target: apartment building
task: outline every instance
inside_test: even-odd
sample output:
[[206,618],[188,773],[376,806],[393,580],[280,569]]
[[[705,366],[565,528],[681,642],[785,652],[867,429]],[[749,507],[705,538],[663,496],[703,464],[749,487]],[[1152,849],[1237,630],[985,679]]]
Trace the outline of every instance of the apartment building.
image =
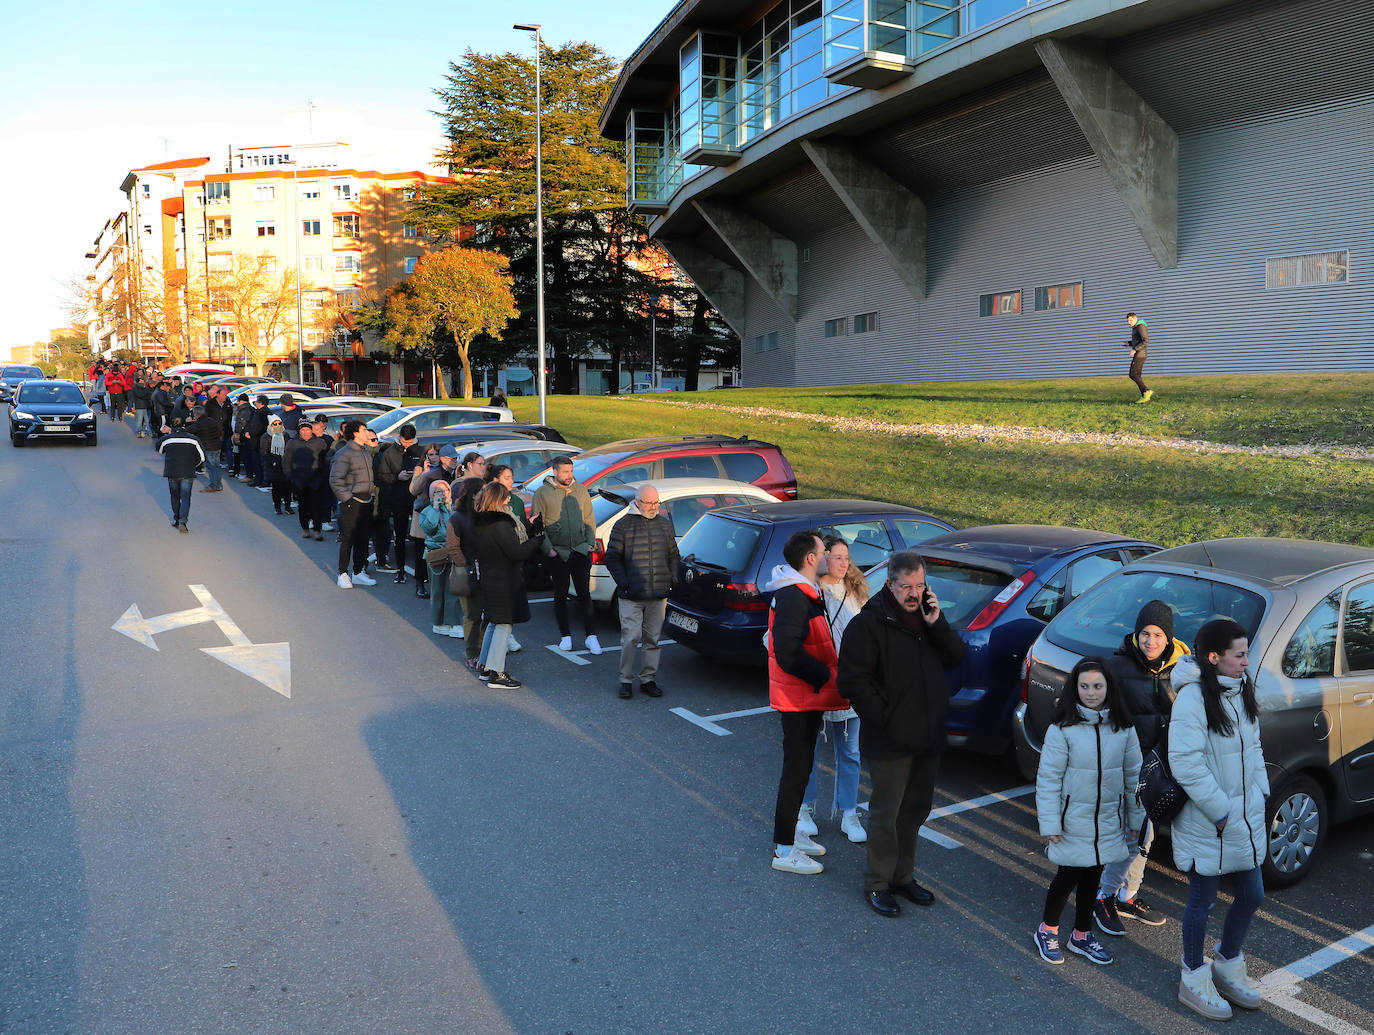
[[125,212],[120,212],[106,221],[86,257],[94,261],[91,298],[93,316],[88,328],[88,338],[92,352],[103,353],[131,347],[133,321],[131,317],[126,282],[126,258],[128,251],[128,221]]

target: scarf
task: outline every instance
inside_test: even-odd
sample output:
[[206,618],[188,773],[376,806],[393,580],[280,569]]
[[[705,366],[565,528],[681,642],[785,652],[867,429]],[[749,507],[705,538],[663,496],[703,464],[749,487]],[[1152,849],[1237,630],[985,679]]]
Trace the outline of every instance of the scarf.
[[271,433],[271,453],[278,456],[284,455],[284,446],[286,437],[284,433]]

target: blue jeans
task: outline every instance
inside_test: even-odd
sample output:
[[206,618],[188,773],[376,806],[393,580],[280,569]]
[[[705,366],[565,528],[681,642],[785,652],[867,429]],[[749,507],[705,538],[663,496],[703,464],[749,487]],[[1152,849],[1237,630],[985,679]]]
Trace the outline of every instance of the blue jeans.
[[149,417],[149,411],[146,409],[136,409],[135,413],[137,418],[136,432],[140,434],[150,433],[151,429]]
[[1126,858],[1106,865],[1103,870],[1099,891],[1100,897],[1106,898],[1114,894],[1127,901],[1134,898],[1143,880],[1148,855],[1155,836],[1155,830],[1152,823],[1146,818],[1137,844],[1127,838],[1129,853]]
[[[1230,874],[1234,900],[1225,917],[1219,951],[1228,960],[1235,959],[1240,952],[1254,915],[1265,898],[1261,870],[1257,868]],[[1208,915],[1215,904],[1220,881],[1220,876],[1202,876],[1194,869],[1189,872],[1189,894],[1182,922],[1183,962],[1191,971],[1202,965]]]
[[168,483],[172,514],[172,524],[178,524],[187,523],[191,506],[192,491],[195,483],[194,478],[185,479],[167,478]]
[[[859,719],[854,718],[837,723],[827,721],[822,724],[823,735],[829,737],[833,745],[835,765],[835,776],[833,808],[839,812],[851,811],[856,808],[860,776]],[[803,798],[803,806],[814,806],[818,797],[818,778],[820,759],[817,754]]]
[[210,488],[220,487],[222,483],[219,465],[216,459],[207,455],[204,466]]

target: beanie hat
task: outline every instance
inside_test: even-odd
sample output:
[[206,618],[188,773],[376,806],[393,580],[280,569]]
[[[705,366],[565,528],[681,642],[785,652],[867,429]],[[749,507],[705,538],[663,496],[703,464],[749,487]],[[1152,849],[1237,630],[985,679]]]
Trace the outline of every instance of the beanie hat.
[[1137,616],[1135,623],[1135,632],[1137,636],[1143,628],[1151,625],[1161,629],[1171,643],[1174,638],[1174,617],[1172,609],[1167,603],[1157,599],[1149,602],[1143,606]]

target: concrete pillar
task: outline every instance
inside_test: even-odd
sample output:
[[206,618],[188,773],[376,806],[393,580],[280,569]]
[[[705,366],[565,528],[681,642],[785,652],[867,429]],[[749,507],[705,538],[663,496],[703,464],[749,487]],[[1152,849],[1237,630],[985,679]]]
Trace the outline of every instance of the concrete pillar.
[[848,144],[803,140],[802,148],[868,237],[881,251],[918,301],[926,296],[927,209],[922,199],[880,170],[864,160]]
[[795,324],[798,317],[798,249],[796,244],[759,220],[731,206],[719,202],[694,201],[693,206],[736,257],[747,272]]
[[1100,47],[1049,39],[1036,43],[1036,50],[1098,158],[1102,163],[1160,268],[1175,268],[1178,263],[1178,182],[1179,148],[1177,134],[1109,65]]
[[686,238],[656,238],[657,243],[664,247],[731,328],[743,339],[745,332],[745,318],[746,310],[744,273],[687,239]]

